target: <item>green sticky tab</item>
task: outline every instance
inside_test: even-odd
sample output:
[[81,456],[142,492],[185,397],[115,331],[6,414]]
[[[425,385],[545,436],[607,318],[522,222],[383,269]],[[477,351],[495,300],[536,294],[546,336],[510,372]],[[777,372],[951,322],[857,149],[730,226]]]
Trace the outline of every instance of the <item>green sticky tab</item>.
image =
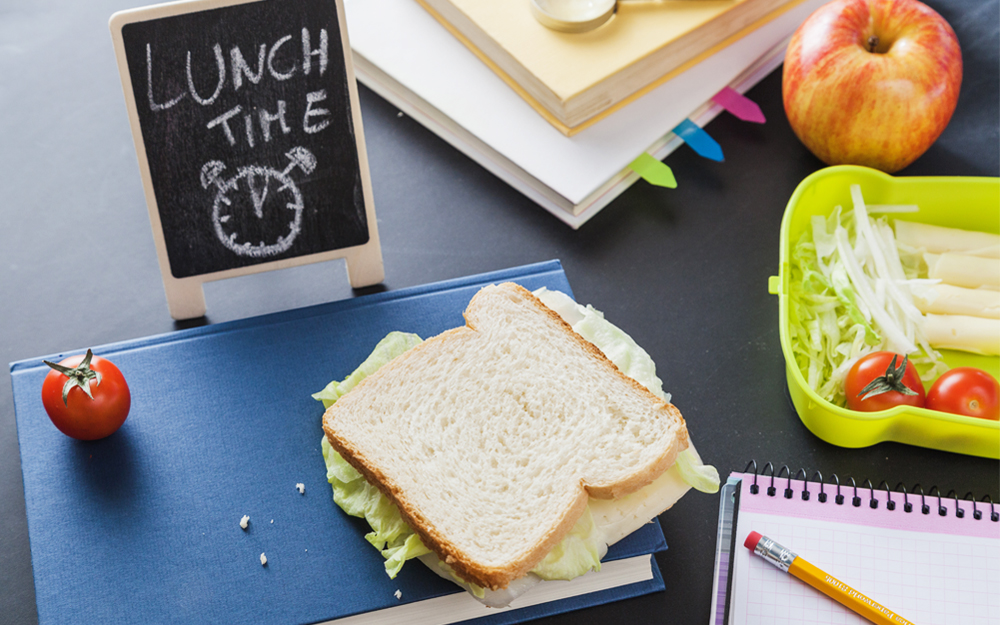
[[644,152],[628,166],[648,183],[658,186],[673,188],[677,188],[677,182],[670,167],[647,153]]

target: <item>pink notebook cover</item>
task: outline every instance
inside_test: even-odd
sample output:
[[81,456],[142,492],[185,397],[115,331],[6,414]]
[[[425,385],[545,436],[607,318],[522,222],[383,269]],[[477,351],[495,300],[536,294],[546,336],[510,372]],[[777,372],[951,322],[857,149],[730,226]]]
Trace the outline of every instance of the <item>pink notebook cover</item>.
[[[995,625],[1000,622],[1000,524],[992,520],[990,503],[976,503],[981,519],[973,518],[973,501],[908,493],[840,484],[843,503],[837,504],[837,485],[824,483],[825,503],[820,502],[820,483],[774,478],[774,495],[767,494],[773,478],[757,475],[758,492],[753,495],[754,474],[733,474],[742,479],[736,528],[729,616],[730,624],[866,624],[865,620],[787,573],[782,572],[742,546],[747,535],[754,530],[783,545],[809,562],[913,622],[923,625],[942,624]],[[891,511],[887,505],[890,497],[895,506]],[[912,505],[911,512],[905,512],[906,502]],[[808,500],[801,498],[807,489]],[[786,487],[792,496],[786,499]]]

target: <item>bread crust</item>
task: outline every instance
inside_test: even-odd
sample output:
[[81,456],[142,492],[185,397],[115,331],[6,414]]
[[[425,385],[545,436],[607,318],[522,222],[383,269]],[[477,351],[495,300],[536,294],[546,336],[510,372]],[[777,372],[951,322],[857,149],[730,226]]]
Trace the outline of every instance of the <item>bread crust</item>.
[[[494,590],[505,588],[511,581],[524,575],[534,568],[573,527],[586,508],[588,497],[614,499],[636,491],[655,480],[673,464],[678,453],[688,446],[687,430],[680,412],[671,404],[657,397],[637,381],[621,372],[601,350],[578,334],[557,313],[546,306],[528,290],[513,283],[504,283],[494,288],[506,289],[510,295],[522,298],[543,313],[563,330],[592,358],[607,368],[608,374],[621,378],[635,392],[656,403],[664,418],[679,424],[678,435],[660,450],[654,460],[632,474],[613,481],[603,482],[588,482],[582,478],[561,519],[518,559],[503,566],[492,566],[477,561],[447,537],[425,516],[403,488],[366,456],[350,439],[340,436],[336,428],[337,414],[347,402],[338,401],[325,412],[323,419],[323,429],[330,444],[352,466],[396,505],[402,517],[419,536],[424,544],[466,581]],[[466,326],[446,331],[421,343],[382,367],[355,387],[345,397],[363,395],[369,385],[374,385],[379,378],[390,376],[408,360],[421,357],[423,350],[435,348],[435,343],[478,331],[475,323],[481,291],[473,297],[464,313]]]

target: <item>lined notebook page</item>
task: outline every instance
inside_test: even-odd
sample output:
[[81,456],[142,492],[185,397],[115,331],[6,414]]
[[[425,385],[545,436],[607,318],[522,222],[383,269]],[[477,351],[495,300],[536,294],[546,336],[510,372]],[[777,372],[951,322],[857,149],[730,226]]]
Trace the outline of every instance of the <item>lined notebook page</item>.
[[[818,502],[819,484],[791,480],[792,499],[783,497],[788,479],[774,479],[775,496],[766,494],[772,478],[757,476],[758,494],[750,493],[753,474],[742,476],[737,524],[729,623],[735,625],[852,624],[865,625],[868,621],[804,583],[751,553],[743,544],[750,531],[759,532],[862,593],[918,625],[1000,625],[1000,523],[990,521],[990,504],[977,504],[983,514],[981,520],[974,520],[971,500],[957,504],[965,511],[963,519],[956,516],[954,499],[939,499],[947,514],[940,516],[938,496],[922,498],[931,510],[923,515],[921,496],[908,495],[913,512],[905,513],[902,493],[891,494],[896,510],[886,509],[887,491],[857,488],[860,506],[853,506],[854,488],[841,486],[844,504],[835,503],[836,486],[826,484],[827,503]],[[811,498],[803,502],[800,492],[808,486]],[[869,508],[872,497],[878,504],[876,509]]]

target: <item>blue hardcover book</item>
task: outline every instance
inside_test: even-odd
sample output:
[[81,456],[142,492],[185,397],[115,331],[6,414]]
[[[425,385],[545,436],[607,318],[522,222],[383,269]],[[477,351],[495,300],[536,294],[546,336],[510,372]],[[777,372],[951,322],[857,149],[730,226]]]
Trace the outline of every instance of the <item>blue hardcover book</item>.
[[[39,399],[42,382],[49,369],[40,358],[12,363],[11,368],[38,613],[41,624],[147,622],[286,623],[411,621],[419,613],[423,622],[447,623],[470,620],[497,625],[512,623],[664,589],[663,581],[651,554],[667,548],[659,523],[650,523],[610,549],[601,573],[553,584],[555,595],[526,593],[511,609],[490,610],[416,561],[408,563],[394,580],[385,574],[383,557],[364,540],[367,524],[344,514],[333,502],[320,449],[322,405],[310,397],[333,379],[344,379],[390,330],[405,330],[426,338],[464,323],[462,312],[474,293],[484,285],[505,281],[571,292],[559,262],[550,262],[93,348],[117,364],[129,382],[133,399],[129,418],[117,433],[101,441],[81,442],[62,435],[50,422]],[[244,514],[251,518],[246,531],[239,524]]]

